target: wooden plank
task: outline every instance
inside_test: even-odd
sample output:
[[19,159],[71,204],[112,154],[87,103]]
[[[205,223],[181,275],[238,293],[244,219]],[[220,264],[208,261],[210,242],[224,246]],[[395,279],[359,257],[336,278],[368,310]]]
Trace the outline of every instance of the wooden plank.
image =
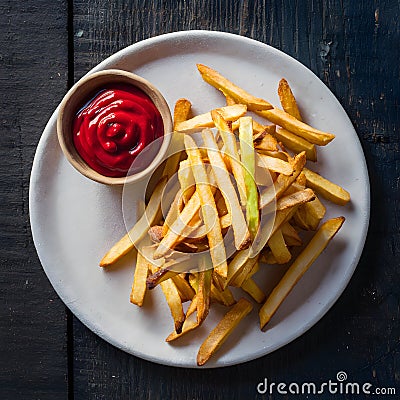
[[0,399],[67,399],[67,342],[66,313],[65,308],[48,281],[38,259],[30,234],[28,200],[28,190],[31,166],[38,141],[48,119],[67,89],[67,9],[64,1],[27,0],[23,2],[5,1],[0,3],[0,119],[1,128],[0,143],[0,190],[1,194],[0,235],[1,256],[0,263]]
[[354,123],[365,151],[372,183],[372,218],[366,249],[351,283],[337,303],[317,325],[291,344],[267,356],[241,366],[199,372],[161,366],[127,355],[101,340],[74,319],[74,391],[76,398],[140,398],[163,399],[168,398],[219,399],[259,398],[255,387],[266,377],[271,382],[325,382],[334,378],[339,370],[346,371],[353,382],[370,382],[376,386],[396,387],[400,375],[398,340],[400,334],[398,320],[399,278],[398,259],[400,252],[399,219],[399,128],[398,95],[399,25],[397,21],[400,14],[398,0],[356,1],[348,0],[308,1],[273,0],[233,1],[161,2],[152,0],[147,2],[121,0],[110,3],[104,0],[74,0],[75,64],[75,80],[112,53],[134,42],[162,33],[186,29],[218,29],[249,36],[279,48],[311,68],[334,92]]

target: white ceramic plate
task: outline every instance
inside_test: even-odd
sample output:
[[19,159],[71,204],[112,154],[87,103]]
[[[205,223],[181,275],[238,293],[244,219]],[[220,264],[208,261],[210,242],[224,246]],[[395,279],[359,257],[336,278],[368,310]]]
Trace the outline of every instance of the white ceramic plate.
[[[348,206],[342,207],[327,204],[327,217],[344,215],[347,220],[333,241],[290,294],[271,321],[266,332],[260,332],[256,305],[253,312],[224,344],[215,360],[210,360],[206,367],[218,367],[240,363],[268,354],[295,339],[317,322],[331,307],[345,288],[358,262],[365,240],[369,218],[369,183],[365,159],[355,131],[343,108],[324,84],[303,65],[278,50],[256,41],[226,33],[203,31],[188,31],[159,36],[133,45],[115,54],[96,67],[93,71],[110,68],[119,68],[134,72],[153,82],[163,94],[172,109],[175,101],[181,97],[190,98],[196,113],[204,112],[215,106],[225,104],[222,96],[202,80],[196,68],[196,62],[211,66],[253,94],[278,104],[277,85],[280,78],[285,77],[290,83],[298,99],[304,119],[313,126],[336,134],[336,139],[325,148],[318,148],[319,162],[314,168],[333,181],[348,189],[353,200]],[[32,170],[30,188],[30,212],[33,237],[43,267],[51,283],[62,300],[83,323],[102,338],[125,351],[148,360],[173,366],[196,367],[196,356],[200,343],[223,313],[223,307],[216,307],[199,330],[172,345],[164,341],[172,329],[172,321],[162,294],[154,289],[141,309],[131,304],[129,298],[134,269],[132,259],[128,257],[116,267],[106,271],[99,268],[98,263],[105,252],[125,231],[122,215],[121,190],[94,183],[83,177],[70,166],[61,152],[56,135],[57,109],[47,124],[38,146]],[[259,278],[262,282],[266,273],[271,275],[265,287],[270,288],[281,272],[278,266],[265,266]],[[132,208],[136,201],[132,197]]]

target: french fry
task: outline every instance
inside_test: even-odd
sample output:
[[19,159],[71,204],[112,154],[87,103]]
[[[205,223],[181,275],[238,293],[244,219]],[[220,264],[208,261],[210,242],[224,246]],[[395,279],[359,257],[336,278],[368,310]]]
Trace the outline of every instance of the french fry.
[[230,289],[227,286],[223,291],[219,290],[212,282],[211,289],[211,298],[216,300],[218,302],[226,306],[231,306],[236,303],[236,302]]
[[200,366],[204,365],[210,358],[221,346],[232,332],[238,325],[251,311],[253,307],[249,301],[243,298],[241,298],[225,315],[217,325],[211,332],[202,344],[197,355],[197,364]]
[[226,279],[223,284],[223,288],[225,288],[229,285],[231,284],[231,283],[244,267],[249,258],[251,253],[251,249],[249,248],[244,250],[238,251],[228,265],[228,273]]
[[197,321],[199,325],[205,320],[209,312],[210,304],[211,287],[212,273],[212,269],[203,270],[198,273],[198,280],[197,303]]
[[242,283],[241,288],[253,298],[256,302],[260,304],[264,302],[266,297],[265,293],[262,290],[252,278],[251,277],[247,279]]
[[225,248],[223,241],[221,229],[219,222],[218,215],[212,191],[209,186],[209,182],[205,168],[198,149],[194,141],[190,136],[186,135],[184,139],[185,146],[196,183],[196,188],[198,192],[204,221],[207,231],[207,236],[210,248],[210,253],[215,271],[223,277],[227,277],[227,268]]
[[180,165],[178,171],[178,179],[180,183],[182,193],[182,197],[184,204],[187,204],[190,198],[194,193],[196,188],[195,187],[195,182],[189,161],[187,159],[180,162]]
[[170,178],[176,173],[181,155],[181,151],[179,150],[183,148],[183,137],[181,132],[176,129],[177,125],[187,120],[191,110],[191,104],[189,100],[185,99],[180,99],[175,103],[174,112],[174,116],[173,121],[174,131],[172,134],[170,147],[173,153],[168,158],[164,167],[163,175],[164,175]]
[[318,227],[320,222],[323,218],[325,214],[326,210],[325,206],[321,202],[316,196],[315,199],[300,206],[298,210],[300,214],[304,215],[304,221],[308,230],[316,230]]
[[320,131],[298,120],[286,112],[277,108],[274,108],[270,110],[255,111],[256,113],[272,122],[273,123],[280,126],[285,129],[303,138],[312,143],[323,146],[327,144],[334,139],[335,135],[328,133]]
[[278,143],[274,136],[271,134],[266,134],[262,136],[257,137],[255,140],[253,135],[254,142],[254,145],[257,151],[261,150],[266,151],[278,151]]
[[294,117],[302,122],[302,118],[298,108],[297,103],[290,87],[286,79],[282,78],[279,83],[278,88],[278,94],[282,107],[286,112]]
[[223,92],[224,95],[226,99],[226,105],[228,106],[232,105],[237,104],[235,100],[229,95]]
[[102,267],[106,267],[113,264],[133,249],[145,236],[149,228],[156,218],[160,211],[161,197],[167,181],[167,177],[162,177],[155,188],[149,201],[144,214],[129,232],[125,235],[116,243],[112,247],[101,260],[99,265]]
[[325,248],[341,227],[344,221],[344,217],[339,217],[328,220],[324,223],[304,249],[291,265],[283,277],[273,290],[259,312],[261,330],[263,329],[273,316],[280,305],[288,295],[293,288],[315,260]]
[[238,103],[246,104],[249,110],[253,111],[258,110],[264,110],[271,109],[272,105],[263,99],[257,98],[251,95],[247,92],[242,89],[231,82],[216,71],[206,66],[201,64],[197,64],[197,67],[203,79],[208,83],[213,86],[217,89],[223,92],[224,95],[228,95],[232,98]]
[[258,154],[257,161],[257,165],[260,167],[288,176],[293,174],[293,166],[288,162],[282,160],[278,158],[271,157],[264,154]]
[[246,191],[244,179],[244,174],[237,149],[236,140],[234,135],[232,131],[227,122],[219,112],[215,110],[211,110],[211,115],[217,129],[222,138],[224,144],[225,152],[228,157],[227,158],[238,187],[240,199],[242,206],[246,206]]
[[185,238],[181,236],[185,230],[194,216],[200,209],[200,198],[197,190],[190,199],[180,214],[178,219],[177,217],[174,222],[161,241],[153,257],[156,259],[163,257],[179,242]]
[[215,179],[227,206],[228,212],[231,216],[231,222],[233,230],[236,249],[240,250],[249,244],[250,236],[244,215],[241,211],[241,207],[234,187],[230,179],[230,177],[220,153],[212,133],[210,130],[203,130],[202,135],[204,143],[207,148],[207,152]]
[[237,287],[241,287],[241,286],[245,280],[252,276],[253,274],[257,272],[259,268],[258,261],[258,256],[257,256],[253,258],[249,258],[240,270],[231,281],[231,285]]
[[296,155],[292,165],[293,169],[293,174],[289,176],[279,175],[273,186],[268,187],[265,191],[261,193],[260,200],[260,209],[265,207],[273,202],[275,198],[280,198],[285,191],[296,179],[302,171],[306,161],[306,157],[304,152],[300,153],[301,154]]
[[181,302],[192,300],[195,294],[195,292],[191,286],[189,284],[183,277],[178,274],[176,274],[171,278],[175,285],[178,290],[181,300]]
[[143,304],[144,299],[146,292],[146,281],[149,270],[148,263],[147,261],[139,251],[137,257],[133,283],[130,296],[130,302],[139,306],[140,308]]
[[335,184],[318,174],[306,168],[305,167],[303,171],[307,179],[306,185],[320,194],[327,199],[338,205],[343,205],[347,204],[350,200],[350,194],[344,189],[338,185]]
[[305,151],[307,159],[308,160],[315,162],[317,161],[317,154],[315,144],[311,143],[305,139],[292,133],[285,129],[277,128],[274,135],[278,141],[282,142],[284,146],[290,149],[296,153],[301,153],[299,152]]
[[281,229],[279,229],[268,239],[268,245],[278,264],[284,264],[290,261],[291,257],[291,254],[286,245]]
[[310,189],[304,189],[285,196],[280,198],[276,203],[276,207],[277,211],[292,207],[296,205],[301,205],[315,199],[315,195],[313,191]]
[[185,320],[182,326],[181,332],[177,333],[175,329],[166,339],[166,342],[171,342],[177,339],[191,331],[195,329],[199,326],[199,324],[196,319],[195,319],[193,314],[190,314]]
[[[211,116],[211,112],[207,112],[207,113],[196,116],[186,121],[181,122],[176,125],[176,130],[180,132],[189,133],[193,131],[197,131],[203,128],[209,128],[215,126]],[[222,116],[226,121],[230,121],[235,120],[242,116],[246,113],[247,109],[246,105],[240,104],[235,104],[237,105],[227,106],[216,109]]]
[[[171,278],[160,283],[161,288],[163,292],[168,305],[170,309],[171,315],[174,321],[174,325],[176,333],[180,333],[185,319],[185,315],[183,309],[180,295],[178,290],[175,284]],[[151,273],[155,273],[158,268],[152,264],[149,264],[150,269]]]
[[302,241],[298,233],[294,227],[288,222],[284,223],[286,224],[281,225],[281,229],[285,242],[288,246],[300,246],[302,245]]
[[255,237],[257,233],[259,225],[258,192],[255,180],[255,154],[253,142],[252,127],[252,117],[242,117],[240,120],[239,132],[241,156],[241,160],[243,164],[244,176],[245,182],[247,203],[246,204],[246,216],[251,238]]

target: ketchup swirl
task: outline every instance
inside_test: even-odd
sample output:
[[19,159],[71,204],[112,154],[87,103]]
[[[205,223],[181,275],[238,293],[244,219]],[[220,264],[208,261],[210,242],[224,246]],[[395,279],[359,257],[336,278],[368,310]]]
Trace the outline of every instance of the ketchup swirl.
[[121,177],[126,175],[133,162],[140,152],[150,143],[164,134],[163,121],[160,113],[150,98],[143,91],[133,86],[119,84],[103,89],[79,111],[74,119],[73,130],[74,145],[82,158],[91,168],[103,175],[111,177]]

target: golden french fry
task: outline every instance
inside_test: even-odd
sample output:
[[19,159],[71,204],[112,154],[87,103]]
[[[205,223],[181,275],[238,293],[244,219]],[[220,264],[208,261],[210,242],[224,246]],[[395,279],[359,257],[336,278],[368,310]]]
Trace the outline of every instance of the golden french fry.
[[320,131],[298,120],[286,112],[277,108],[272,108],[274,109],[268,110],[256,111],[257,114],[264,117],[273,123],[280,126],[285,129],[307,140],[312,143],[323,146],[327,144],[334,139],[335,135],[328,133]]
[[194,193],[196,188],[195,186],[195,182],[189,161],[187,159],[182,161],[181,160],[178,172],[178,178],[181,188],[182,194],[182,198],[185,204],[187,204],[190,198]]
[[242,283],[241,288],[253,298],[256,302],[260,304],[264,302],[266,297],[264,292],[262,290],[252,278],[251,277],[247,279]]
[[167,176],[169,178],[175,174],[177,170],[181,156],[182,151],[180,151],[183,147],[183,138],[182,133],[176,130],[176,126],[181,123],[188,119],[190,112],[191,108],[191,104],[189,100],[185,99],[180,99],[175,103],[174,112],[174,122],[173,120],[174,131],[171,138],[170,150],[172,153],[168,158],[164,167],[163,175]]
[[230,289],[227,286],[223,291],[219,290],[212,282],[211,289],[211,296],[212,300],[214,300],[226,306],[231,306],[236,303],[236,302]]
[[181,276],[178,274],[173,275],[171,278],[175,285],[178,290],[181,300],[181,302],[192,300],[195,295],[195,292],[188,282]]
[[207,148],[208,157],[210,161],[216,182],[228,208],[228,212],[231,216],[231,222],[233,230],[236,249],[241,249],[245,247],[249,244],[250,236],[244,215],[241,209],[240,203],[223,160],[219,151],[211,130],[203,130],[202,135],[204,143]]
[[292,207],[296,205],[301,205],[315,199],[315,195],[313,191],[310,189],[304,189],[285,196],[280,198],[277,202],[276,205],[276,209],[279,210],[284,210],[284,209]]
[[249,110],[253,111],[258,110],[266,110],[272,108],[272,105],[266,101],[262,99],[254,97],[244,90],[231,82],[216,71],[206,66],[201,64],[197,64],[197,67],[203,79],[208,83],[225,94],[233,98],[238,103],[246,104]]
[[260,220],[259,215],[259,199],[257,186],[255,180],[255,154],[252,133],[252,117],[240,117],[239,135],[240,141],[241,159],[243,166],[247,200],[246,205],[246,217],[251,238],[254,239],[257,234]]
[[253,307],[249,301],[243,298],[241,298],[225,315],[204,341],[200,347],[197,357],[197,364],[200,366],[205,364],[210,358],[217,351],[240,322],[246,316],[250,313]]
[[[185,319],[185,315],[183,310],[181,298],[178,290],[175,284],[171,279],[163,281],[159,283],[163,292],[168,305],[170,309],[171,315],[174,321],[174,325],[176,333],[180,333]],[[150,263],[148,263],[152,274],[157,271],[158,267]]]
[[[197,328],[199,325],[196,319],[193,314],[189,314],[186,318],[182,326],[182,329],[180,333],[177,333],[175,330],[171,332],[171,334],[166,338],[166,342],[171,342],[177,339],[191,331]],[[192,302],[193,304],[195,301],[196,297],[195,297]]]
[[130,297],[130,302],[139,306],[142,306],[146,292],[146,281],[149,269],[147,261],[139,251],[137,257],[134,276],[134,280],[132,286]]
[[[211,116],[211,112],[207,112],[207,113],[196,116],[186,121],[177,124],[176,130],[180,132],[189,133],[193,131],[197,131],[203,128],[211,127],[215,126]],[[237,105],[228,106],[216,109],[222,116],[226,121],[230,121],[235,120],[242,116],[246,113],[247,109],[246,105],[240,104],[235,104]]]
[[291,254],[286,245],[281,229],[279,229],[268,239],[268,245],[278,264],[284,264],[290,261],[291,257]]
[[237,184],[241,203],[244,207],[246,204],[246,192],[244,178],[244,174],[242,166],[240,160],[237,148],[236,139],[228,123],[218,111],[215,110],[211,111],[211,115],[217,129],[222,138],[224,145],[225,153],[227,156],[227,161],[228,161]]
[[223,92],[224,95],[226,99],[226,105],[228,106],[232,105],[237,104],[235,100],[229,95]]
[[183,240],[182,236],[184,232],[187,228],[195,214],[199,211],[200,207],[200,198],[197,190],[190,199],[182,211],[179,215],[171,225],[169,229],[161,241],[154,255],[154,259],[160,258],[167,254],[178,243]]
[[145,236],[149,228],[154,222],[158,215],[160,210],[161,199],[163,191],[167,182],[167,177],[162,177],[155,188],[143,215],[129,232],[116,243],[112,247],[106,254],[100,262],[100,267],[106,267],[113,264],[134,248]]
[[257,151],[263,150],[264,151],[278,151],[278,143],[274,136],[271,134],[265,134],[261,137],[260,135],[258,139],[254,139],[254,145]]
[[185,98],[181,98],[176,101],[174,109],[174,114],[173,118],[174,122],[174,130],[178,130],[176,128],[178,124],[187,120],[189,116],[191,109],[191,102]]
[[241,287],[241,286],[246,279],[250,278],[253,274],[257,272],[259,268],[258,260],[258,256],[257,256],[253,258],[249,258],[240,270],[231,281],[231,285],[237,287]]
[[274,135],[278,141],[282,142],[284,146],[288,148],[296,153],[299,153],[305,150],[307,159],[308,160],[315,162],[317,161],[317,157],[316,148],[314,144],[301,137],[294,134],[285,129],[280,128],[276,130]]
[[249,258],[251,253],[251,249],[249,248],[244,250],[238,251],[228,265],[228,273],[226,278],[223,283],[222,287],[225,288],[231,284],[231,283],[244,267]]
[[278,93],[282,107],[287,113],[291,115],[297,119],[301,121],[302,119],[300,112],[298,108],[297,103],[290,87],[286,79],[282,78],[279,83],[278,88]]
[[293,166],[288,162],[282,160],[278,158],[276,158],[263,154],[259,153],[257,157],[257,165],[260,167],[288,176],[293,174]]
[[304,152],[296,155],[292,165],[293,169],[293,175],[287,176],[280,174],[275,182],[273,186],[268,187],[265,191],[261,193],[260,200],[260,208],[265,207],[273,202],[275,198],[279,198],[285,191],[296,179],[300,173],[302,171],[306,161],[306,157]]
[[306,179],[306,185],[320,194],[327,199],[338,205],[343,205],[347,204],[350,200],[350,194],[344,189],[338,185],[333,183],[320,175],[304,167],[303,173],[304,172]]
[[326,209],[319,199],[316,196],[315,199],[300,206],[296,214],[298,213],[302,215],[307,230],[316,230],[318,227],[320,222],[323,218],[325,214]]
[[212,275],[212,269],[203,270],[198,273],[198,280],[197,303],[197,321],[199,325],[205,320],[209,312],[210,304],[211,287]]
[[325,248],[341,227],[344,221],[344,217],[340,217],[327,220],[316,233],[309,243],[291,265],[283,277],[273,290],[259,312],[261,330],[267,324],[278,308],[296,284],[315,260]]
[[302,245],[302,241],[298,233],[294,227],[288,222],[284,223],[286,224],[281,225],[281,229],[285,242],[288,246],[300,246]]
[[207,236],[210,248],[210,253],[215,271],[223,277],[227,277],[227,266],[225,248],[222,235],[221,228],[219,223],[218,214],[213,195],[209,184],[209,180],[199,151],[193,139],[189,136],[185,135],[184,140],[185,146],[196,183],[197,190],[199,195],[200,202],[202,209],[203,220],[207,230]]

